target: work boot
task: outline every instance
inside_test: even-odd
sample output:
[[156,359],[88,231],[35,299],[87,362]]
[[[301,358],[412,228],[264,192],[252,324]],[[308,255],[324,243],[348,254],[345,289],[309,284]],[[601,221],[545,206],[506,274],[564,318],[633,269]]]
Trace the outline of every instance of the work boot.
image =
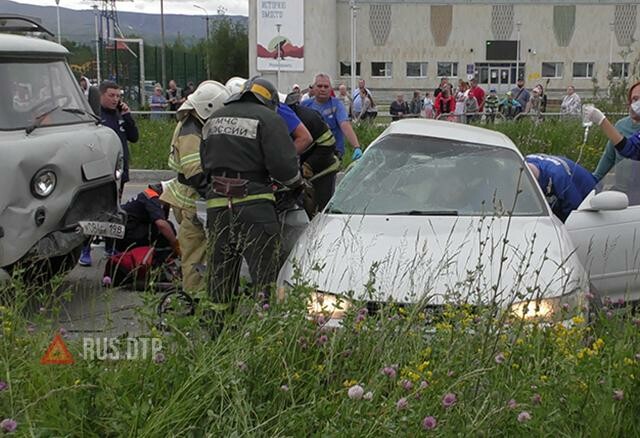
[[85,245],[87,246],[83,246],[79,260],[79,265],[82,266],[88,267],[92,265],[91,252],[91,246],[89,245]]

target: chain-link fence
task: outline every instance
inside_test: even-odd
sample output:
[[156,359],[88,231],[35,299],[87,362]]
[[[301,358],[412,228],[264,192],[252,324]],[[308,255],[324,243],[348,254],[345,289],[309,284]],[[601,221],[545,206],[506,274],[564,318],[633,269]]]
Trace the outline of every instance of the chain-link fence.
[[[162,62],[161,47],[145,45],[143,57],[138,44],[129,42],[120,42],[102,48],[101,78],[116,81],[122,88],[124,93],[123,97],[133,108],[140,109],[148,107],[150,97],[153,93],[155,84],[162,82]],[[190,51],[171,48],[165,48],[166,80],[175,80],[180,88],[184,88],[188,82],[198,83],[206,79],[205,62],[205,56]],[[144,103],[142,99],[143,94],[140,89],[142,78],[141,61],[142,57],[144,60]],[[169,84],[161,84],[164,90]]]

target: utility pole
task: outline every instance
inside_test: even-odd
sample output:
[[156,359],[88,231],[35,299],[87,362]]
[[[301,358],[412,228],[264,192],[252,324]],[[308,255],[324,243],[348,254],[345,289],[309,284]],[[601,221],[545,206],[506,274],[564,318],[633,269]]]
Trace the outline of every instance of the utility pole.
[[349,5],[351,14],[350,18],[351,28],[351,47],[350,84],[351,88],[350,92],[353,99],[354,90],[356,89],[356,75],[357,71],[356,66],[357,66],[356,55],[356,23],[357,11],[356,4],[355,0],[350,0]]
[[56,4],[57,24],[57,34],[58,44],[61,44],[61,32],[60,15],[59,6],[60,0],[55,0]]
[[100,53],[100,40],[98,20],[98,5],[94,3],[93,7],[94,11],[94,18],[96,43],[96,76],[99,85],[101,82],[101,76]]
[[163,0],[160,0],[161,16],[161,74],[162,86],[163,88],[167,86],[166,72],[165,43],[164,15]]
[[205,12],[206,18],[206,38],[205,53],[206,65],[207,79],[211,79],[210,68],[209,46],[210,36],[210,27],[209,23],[210,17],[207,10],[205,8],[195,4],[193,6]]

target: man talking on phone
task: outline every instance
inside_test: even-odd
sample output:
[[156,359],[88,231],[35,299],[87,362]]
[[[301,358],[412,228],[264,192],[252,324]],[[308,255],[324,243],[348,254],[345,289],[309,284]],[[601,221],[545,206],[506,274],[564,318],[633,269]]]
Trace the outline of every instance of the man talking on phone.
[[[99,89],[100,93],[100,115],[102,124],[112,129],[119,137],[122,145],[123,167],[123,173],[119,189],[119,197],[121,199],[125,183],[129,180],[129,155],[128,142],[134,143],[138,141],[139,135],[138,129],[126,103],[121,100],[121,95],[120,86],[114,82],[110,81],[103,81],[100,85]],[[80,266],[92,266],[90,241],[86,241],[83,247],[79,261]],[[105,248],[108,254],[113,251],[112,242],[108,241]]]
[[121,100],[120,86],[114,82],[110,81],[103,81],[100,86],[101,121],[103,125],[109,127],[114,130],[119,137],[122,145],[124,164],[124,172],[121,180],[120,193],[121,196],[125,184],[129,179],[129,153],[128,142],[134,143],[138,141],[139,135],[138,129],[127,104]]

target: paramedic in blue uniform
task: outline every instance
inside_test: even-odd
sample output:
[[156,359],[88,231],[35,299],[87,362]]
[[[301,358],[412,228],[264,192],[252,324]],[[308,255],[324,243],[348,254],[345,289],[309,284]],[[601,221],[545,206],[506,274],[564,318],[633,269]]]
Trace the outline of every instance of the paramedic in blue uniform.
[[278,92],[270,82],[260,77],[254,77],[246,82],[240,92],[233,95],[226,101],[224,107],[214,112],[203,128],[203,143],[201,147],[201,163],[209,181],[209,188],[207,192],[207,220],[209,255],[207,270],[207,288],[211,302],[214,336],[222,329],[225,315],[233,309],[233,303],[238,290],[241,263],[243,256],[248,264],[255,293],[263,292],[268,301],[271,285],[275,282],[280,265],[279,255],[280,245],[280,224],[276,213],[272,179],[300,194],[305,187],[298,166],[296,151],[285,122],[276,112],[279,100]]
[[526,155],[525,160],[548,200],[553,212],[564,223],[571,212],[577,208],[596,185],[597,181],[591,172],[571,160],[563,157],[540,154]]
[[117,251],[123,252],[135,247],[146,246],[154,246],[158,248],[171,247],[176,255],[180,256],[180,250],[174,227],[168,220],[169,206],[158,199],[163,190],[161,183],[148,186],[149,187],[121,206],[127,214],[127,219],[124,239],[115,240],[115,247]]

